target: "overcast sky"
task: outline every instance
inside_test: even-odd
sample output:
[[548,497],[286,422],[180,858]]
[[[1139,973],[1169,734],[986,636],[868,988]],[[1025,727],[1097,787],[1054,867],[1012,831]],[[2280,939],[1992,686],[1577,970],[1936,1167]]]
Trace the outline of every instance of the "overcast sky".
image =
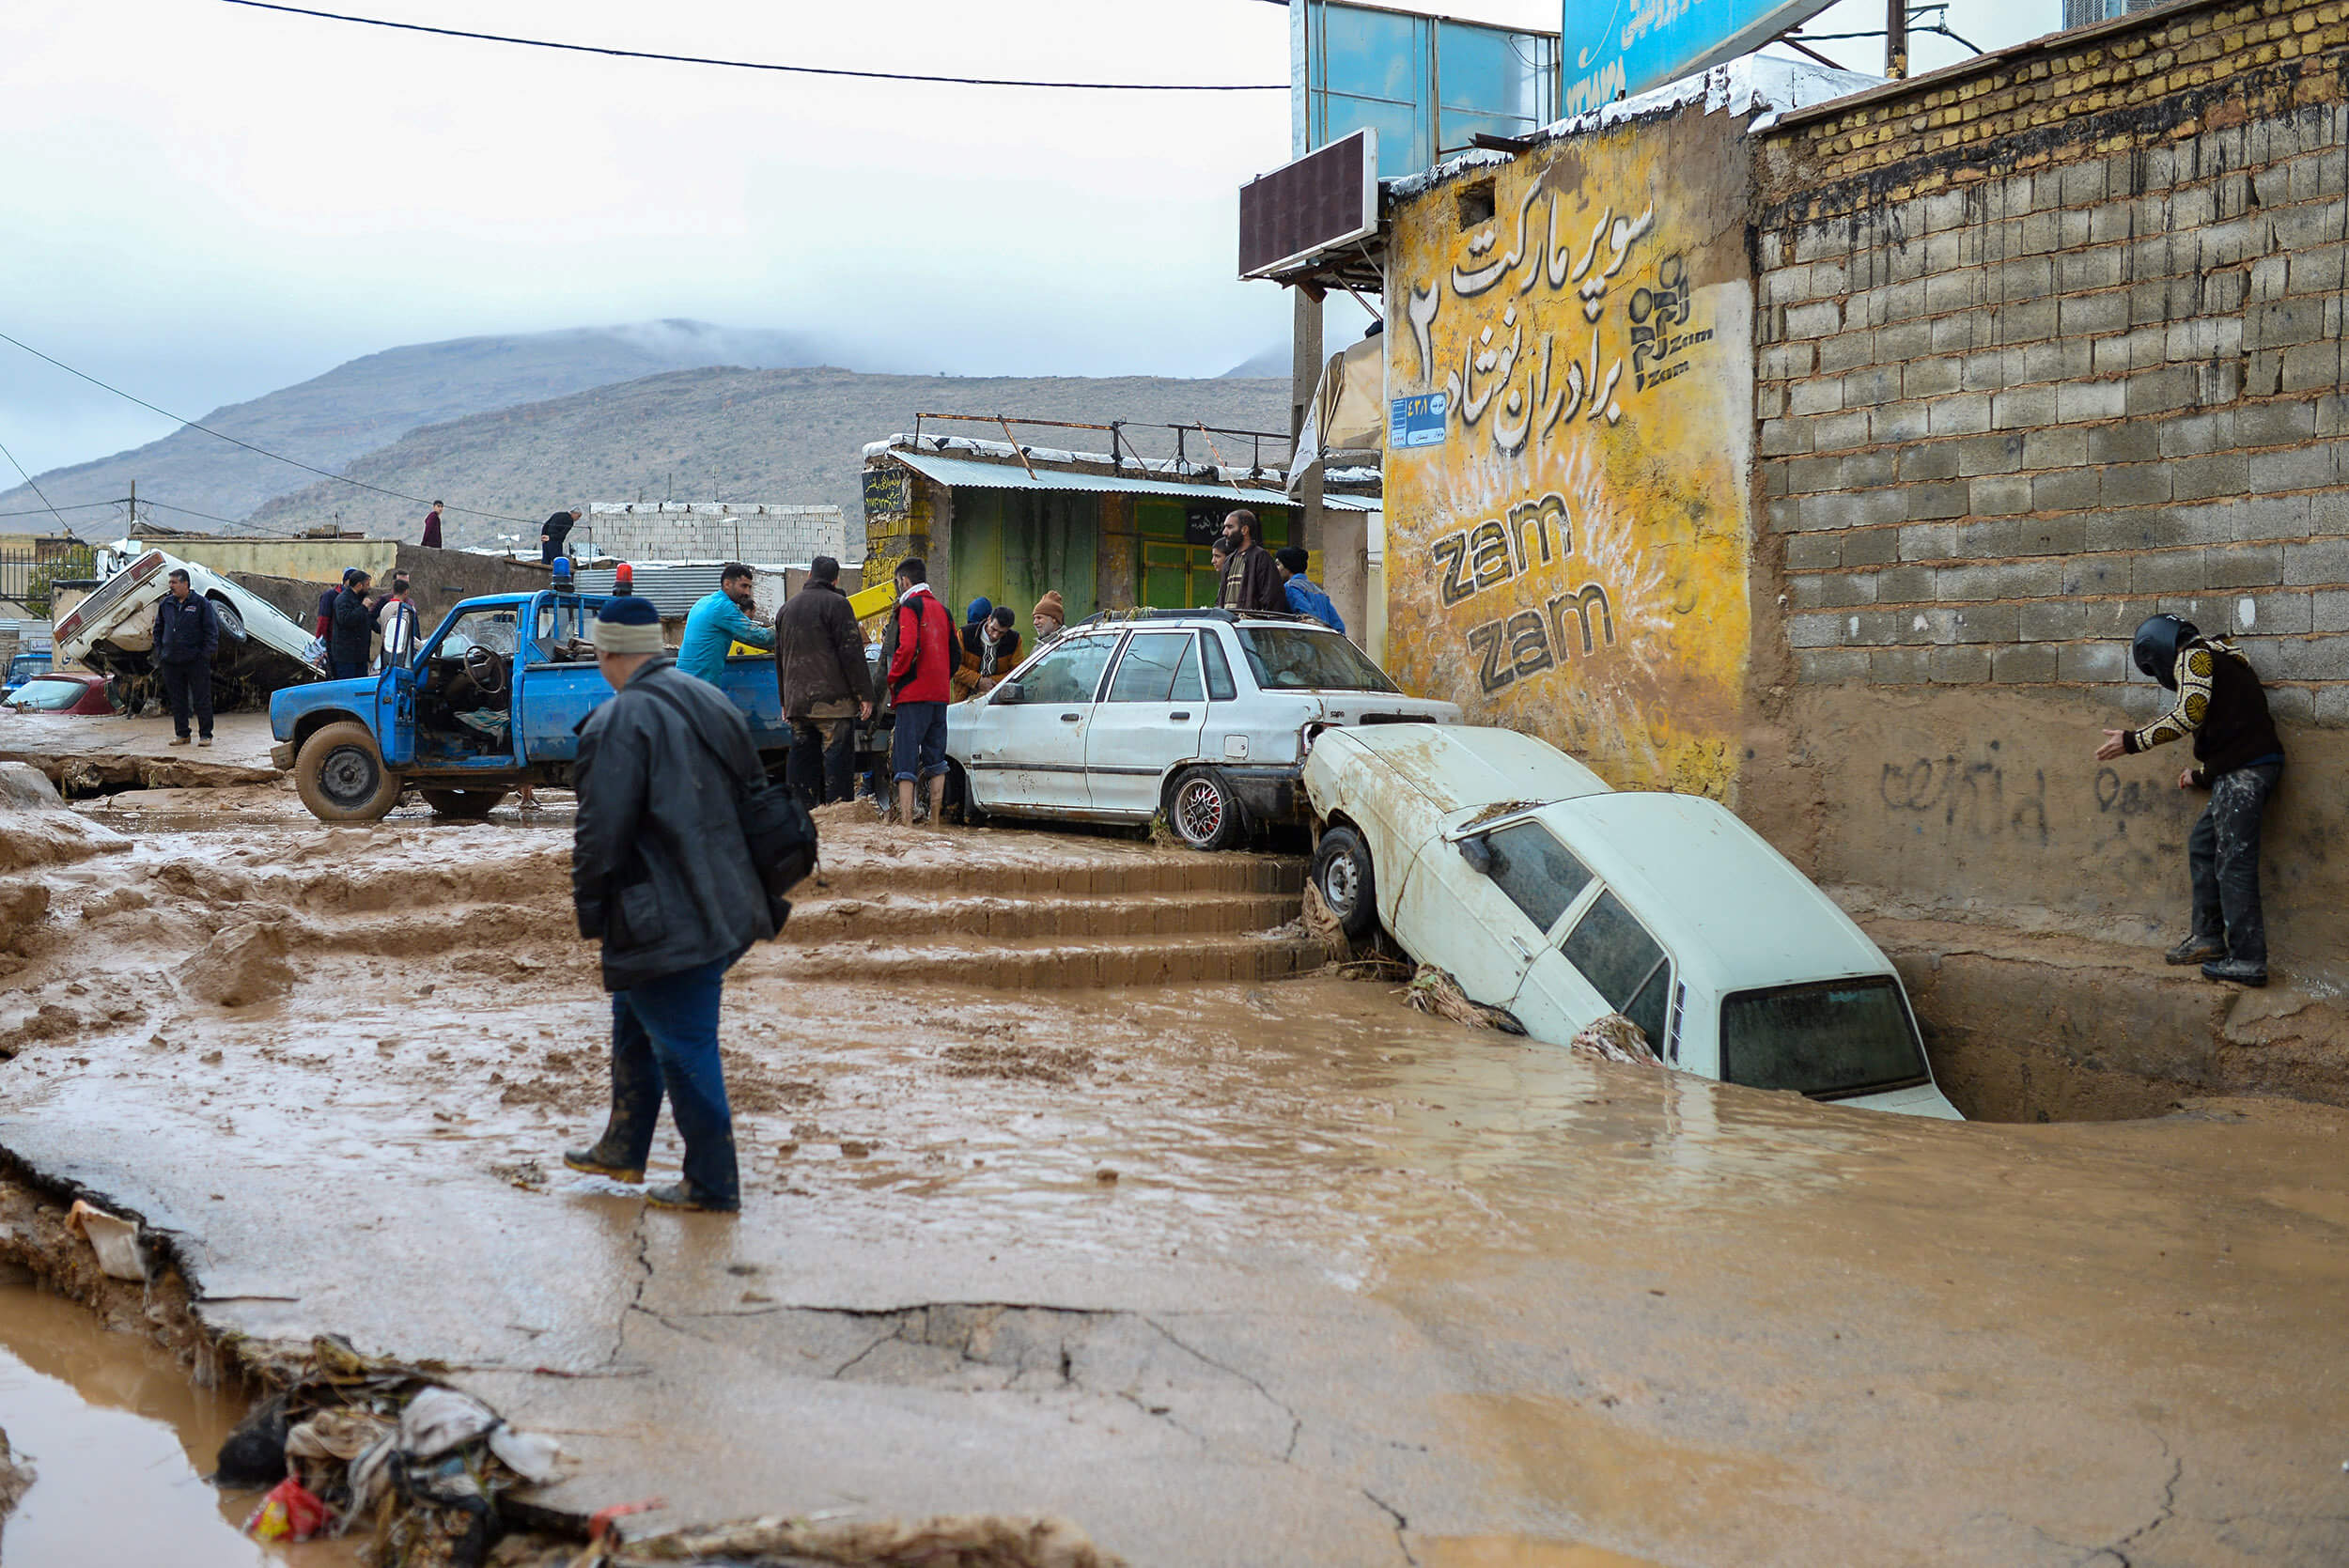
[[[389,32],[199,0],[9,0],[0,8],[0,142],[12,152],[0,197],[0,330],[190,417],[317,374],[348,358],[406,342],[676,317],[810,333],[857,346],[865,367],[971,374],[1216,374],[1287,332],[1281,291],[1234,280],[1236,187],[1287,157],[1285,94],[1106,94],[860,82],[601,58]],[[1103,80],[1284,83],[1288,13],[1265,0],[872,0],[851,5],[742,0],[343,0],[319,7],[436,24],[677,53],[921,72]],[[0,441],[33,473],[154,440],[172,427],[0,345]],[[1952,23],[1987,48],[2057,26],[2058,0],[1952,0]],[[1555,27],[1554,2],[1470,0],[1444,9]],[[1881,26],[1881,4],[1846,0],[1811,31]],[[1824,46],[1855,68],[1881,69],[1878,42]],[[1956,46],[1923,39],[1920,69],[1960,57]]]

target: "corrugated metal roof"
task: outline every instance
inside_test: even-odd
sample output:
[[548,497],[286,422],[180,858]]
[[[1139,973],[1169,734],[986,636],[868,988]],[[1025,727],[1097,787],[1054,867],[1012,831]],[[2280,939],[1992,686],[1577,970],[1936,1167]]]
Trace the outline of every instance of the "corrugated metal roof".
[[[1254,486],[1193,484],[1146,478],[1092,474],[1039,467],[1033,477],[1020,466],[947,457],[925,452],[892,450],[885,455],[941,483],[957,487],[1158,495],[1234,502],[1251,505],[1292,507],[1298,505],[1277,489]],[[1361,497],[1326,494],[1323,505],[1332,510],[1379,511],[1381,503]]]
[[[699,600],[721,588],[722,563],[704,566],[636,567],[632,569],[633,594],[651,602],[665,619],[685,616]],[[575,575],[579,591],[590,594],[610,594],[616,575],[613,568],[581,569]]]

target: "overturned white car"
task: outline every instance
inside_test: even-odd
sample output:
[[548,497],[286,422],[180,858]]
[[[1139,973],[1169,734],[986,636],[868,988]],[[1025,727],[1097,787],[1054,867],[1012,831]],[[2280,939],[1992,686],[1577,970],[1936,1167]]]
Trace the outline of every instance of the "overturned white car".
[[220,644],[211,663],[214,707],[223,711],[264,702],[269,693],[285,686],[318,679],[322,673],[307,660],[312,634],[257,595],[215,571],[151,549],[111,576],[54,626],[54,644],[60,661],[80,663],[108,676],[108,692],[119,708],[134,717],[148,701],[162,701],[160,679],[151,658],[157,604],[168,594],[171,570],[188,571],[193,592],[212,601],[220,629]]
[[1448,969],[1473,1000],[1511,1010],[1534,1038],[1561,1043],[1610,1011],[1629,1017],[1667,1064],[1726,1081],[1874,1109],[1958,1119],[1934,1082],[1906,996],[1888,958],[1834,903],[1725,807],[1701,797],[1612,790],[1587,768],[1544,742],[1511,731],[1473,726],[1393,725],[1324,733],[1306,762],[1302,780],[1319,830],[1312,877],[1324,900],[1352,936],[1382,924],[1412,959]]

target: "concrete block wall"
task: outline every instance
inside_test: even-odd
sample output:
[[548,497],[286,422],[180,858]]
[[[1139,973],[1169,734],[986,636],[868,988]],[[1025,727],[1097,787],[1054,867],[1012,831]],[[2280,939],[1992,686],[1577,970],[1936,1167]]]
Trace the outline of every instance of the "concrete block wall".
[[[2251,3],[2170,8],[1791,117],[1766,139],[1757,250],[1759,505],[1783,572],[1785,638],[1798,682],[2113,689],[2131,681],[2126,635],[2146,614],[2168,610],[2241,637],[2288,722],[2349,726],[2349,404],[2343,394],[2349,108],[2342,101],[2349,14],[2341,4]],[[2160,703],[2141,679],[2123,706],[2141,715]]]
[[597,551],[627,559],[677,560],[740,560],[753,564],[805,564],[817,555],[830,555],[849,565],[863,558],[861,529],[853,551],[847,521],[840,506],[824,505],[636,503],[594,505],[580,532]]

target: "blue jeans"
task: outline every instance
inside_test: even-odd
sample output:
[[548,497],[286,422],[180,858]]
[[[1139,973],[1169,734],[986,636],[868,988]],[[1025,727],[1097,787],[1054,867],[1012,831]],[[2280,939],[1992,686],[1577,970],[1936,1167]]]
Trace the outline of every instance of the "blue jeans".
[[363,678],[369,674],[367,661],[331,660],[332,679]]
[[921,702],[895,704],[892,753],[895,781],[907,783],[941,774],[946,770],[947,705],[943,703]]
[[739,954],[613,994],[613,1107],[603,1146],[641,1170],[649,1152],[664,1093],[685,1146],[683,1172],[698,1199],[714,1206],[733,1207],[740,1201],[736,1149],[719,1051],[718,1030],[724,974]]

